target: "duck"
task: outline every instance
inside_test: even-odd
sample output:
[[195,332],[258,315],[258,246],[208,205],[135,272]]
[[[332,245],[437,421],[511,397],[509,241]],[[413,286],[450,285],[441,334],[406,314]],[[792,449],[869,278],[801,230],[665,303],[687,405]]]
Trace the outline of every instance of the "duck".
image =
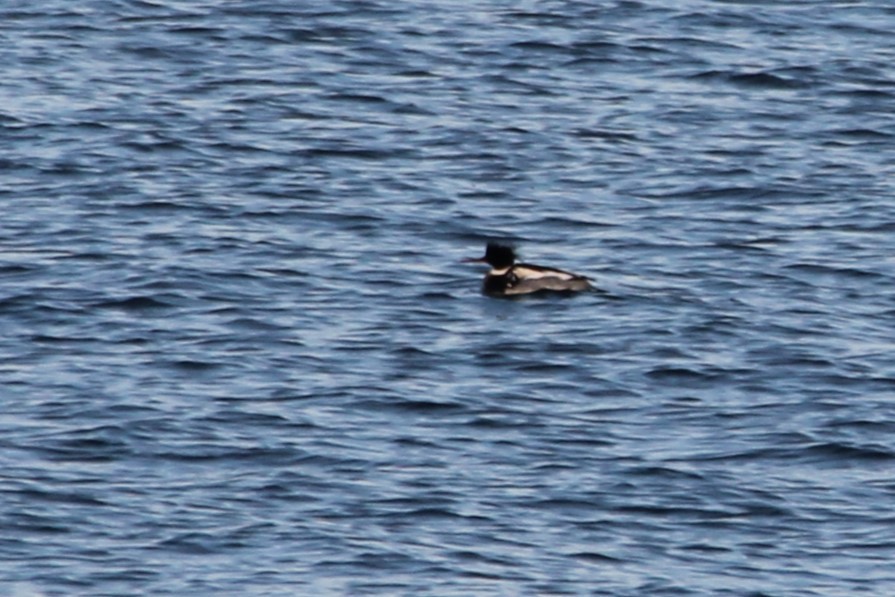
[[491,266],[490,271],[485,275],[482,286],[482,293],[489,296],[513,296],[545,291],[568,293],[593,290],[588,277],[559,269],[532,264],[516,263],[517,256],[514,247],[503,243],[488,242],[484,257],[464,259],[465,263],[482,263]]

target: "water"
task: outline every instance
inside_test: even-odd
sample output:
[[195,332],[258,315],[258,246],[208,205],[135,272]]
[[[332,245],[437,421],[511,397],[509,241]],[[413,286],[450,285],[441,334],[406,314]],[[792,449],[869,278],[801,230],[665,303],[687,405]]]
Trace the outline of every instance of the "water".
[[[10,595],[882,595],[895,593],[895,427],[893,177],[895,170],[895,11],[886,2],[469,2],[153,2],[8,2],[0,9],[2,224],[0,228],[0,446],[0,587]],[[487,238],[514,239],[526,259],[591,275],[602,293],[495,301],[478,294],[482,272],[456,262],[481,253]]]

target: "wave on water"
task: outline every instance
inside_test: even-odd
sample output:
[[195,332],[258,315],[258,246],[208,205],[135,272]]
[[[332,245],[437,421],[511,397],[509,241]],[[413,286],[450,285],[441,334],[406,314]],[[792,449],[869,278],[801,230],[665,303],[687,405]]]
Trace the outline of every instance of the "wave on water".
[[[893,416],[892,317],[893,73],[895,14],[881,3],[640,2],[488,4],[345,2],[319,4],[138,2],[72,3],[52,1],[0,8],[6,69],[0,111],[3,224],[0,228],[0,369],[2,377],[0,593],[16,595],[391,594],[810,595],[893,594]],[[525,260],[587,274],[600,292],[496,301],[479,294],[484,270],[460,263],[494,238],[514,242]]]

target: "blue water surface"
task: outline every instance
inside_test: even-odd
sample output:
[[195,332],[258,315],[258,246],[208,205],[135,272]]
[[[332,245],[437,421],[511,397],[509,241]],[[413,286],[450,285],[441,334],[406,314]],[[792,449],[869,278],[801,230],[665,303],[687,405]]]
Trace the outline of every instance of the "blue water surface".
[[[895,594],[895,202],[895,9],[888,2],[636,1],[328,1],[53,0],[4,3],[0,10],[0,201],[0,593],[20,597],[68,595],[522,595],[829,596]],[[525,259],[590,275],[599,292],[495,301],[478,293],[483,271],[458,261],[479,255],[490,238],[515,242]]]

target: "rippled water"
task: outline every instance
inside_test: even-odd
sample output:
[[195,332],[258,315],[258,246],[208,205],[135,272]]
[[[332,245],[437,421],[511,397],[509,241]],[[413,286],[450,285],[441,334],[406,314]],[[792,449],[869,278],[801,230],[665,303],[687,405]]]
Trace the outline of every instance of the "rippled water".
[[[48,595],[883,595],[895,593],[895,366],[893,358],[895,189],[895,10],[886,2],[757,1],[601,2],[226,2],[55,1],[6,3],[0,8],[2,225],[0,229],[0,472],[0,587],[5,595]],[[601,293],[494,301],[478,294],[482,272],[457,261],[480,253],[490,237],[516,241],[526,259],[588,274]]]

